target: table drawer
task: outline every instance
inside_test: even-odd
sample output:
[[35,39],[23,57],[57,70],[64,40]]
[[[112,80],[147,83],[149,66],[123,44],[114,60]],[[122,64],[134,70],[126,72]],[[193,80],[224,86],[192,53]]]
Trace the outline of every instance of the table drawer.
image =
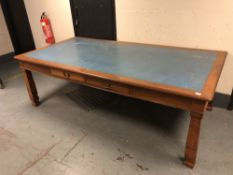
[[105,80],[103,80],[99,79],[91,78],[90,77],[86,79],[86,84],[91,86],[107,90],[120,93],[123,94],[127,94],[129,93],[129,89],[127,85],[122,84],[118,83]]
[[66,71],[55,69],[51,69],[51,74],[57,77],[58,77],[70,80],[84,82],[85,80],[83,75],[79,74]]

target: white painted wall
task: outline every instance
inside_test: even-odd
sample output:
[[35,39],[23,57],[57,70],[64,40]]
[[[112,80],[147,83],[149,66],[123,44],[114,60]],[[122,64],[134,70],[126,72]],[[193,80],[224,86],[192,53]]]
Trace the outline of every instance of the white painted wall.
[[14,51],[13,48],[10,38],[7,27],[5,21],[2,10],[1,5],[0,6],[0,56]]
[[163,0],[116,0],[117,28],[118,40],[131,41],[162,44],[167,45],[181,46],[188,47],[226,50],[229,53],[217,90],[224,93],[230,93],[233,86],[233,17],[233,0],[188,0],[177,0],[173,1]]
[[[226,50],[229,54],[218,86],[217,91],[224,93],[230,94],[233,83],[233,15],[233,0],[212,0],[211,2],[208,0],[177,0],[173,1],[163,0],[116,0],[117,36],[118,40],[139,42],[146,43],[155,43],[159,44],[179,46],[211,49]],[[72,19],[70,9],[69,0],[42,0],[38,1],[32,0],[25,0],[26,7],[37,47],[40,47],[45,45],[42,31],[39,22],[39,18],[43,10],[47,12],[52,22],[56,39],[58,41],[68,38],[74,35],[73,30]]]
[[46,11],[47,16],[50,18],[56,40],[56,41],[60,41],[74,36],[73,26],[71,13],[69,0],[35,0],[24,0],[27,12],[31,26],[33,35],[37,49],[46,45],[43,32],[41,28],[40,21],[41,14]]

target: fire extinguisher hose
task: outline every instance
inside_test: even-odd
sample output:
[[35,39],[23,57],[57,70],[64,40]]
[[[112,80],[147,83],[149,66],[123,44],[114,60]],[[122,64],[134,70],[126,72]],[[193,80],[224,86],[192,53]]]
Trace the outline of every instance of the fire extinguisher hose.
[[41,20],[46,17],[46,15],[44,11],[41,16]]

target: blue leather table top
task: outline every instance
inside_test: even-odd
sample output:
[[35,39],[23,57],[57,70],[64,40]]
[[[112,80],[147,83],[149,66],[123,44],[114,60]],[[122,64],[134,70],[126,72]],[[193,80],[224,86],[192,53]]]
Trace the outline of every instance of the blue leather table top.
[[144,80],[161,84],[174,86],[189,89],[200,92],[202,89],[213,64],[217,57],[217,52],[211,51],[204,51],[176,48],[169,48],[149,45],[125,43],[101,40],[95,40],[83,38],[74,38],[63,42],[56,44],[44,49],[27,53],[26,56],[33,58],[74,66],[111,74],[142,80]]

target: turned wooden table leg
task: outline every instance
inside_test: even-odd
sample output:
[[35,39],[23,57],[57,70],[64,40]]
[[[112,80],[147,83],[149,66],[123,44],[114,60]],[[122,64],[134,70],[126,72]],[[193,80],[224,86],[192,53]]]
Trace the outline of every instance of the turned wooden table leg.
[[191,112],[191,118],[189,128],[188,135],[186,143],[185,157],[184,164],[191,168],[194,168],[196,160],[198,147],[199,138],[200,130],[201,120],[203,116],[203,114],[201,113]]
[[38,95],[36,87],[32,74],[32,72],[28,70],[22,69],[23,75],[24,75],[24,79],[28,92],[30,98],[33,106],[38,106],[40,104]]

